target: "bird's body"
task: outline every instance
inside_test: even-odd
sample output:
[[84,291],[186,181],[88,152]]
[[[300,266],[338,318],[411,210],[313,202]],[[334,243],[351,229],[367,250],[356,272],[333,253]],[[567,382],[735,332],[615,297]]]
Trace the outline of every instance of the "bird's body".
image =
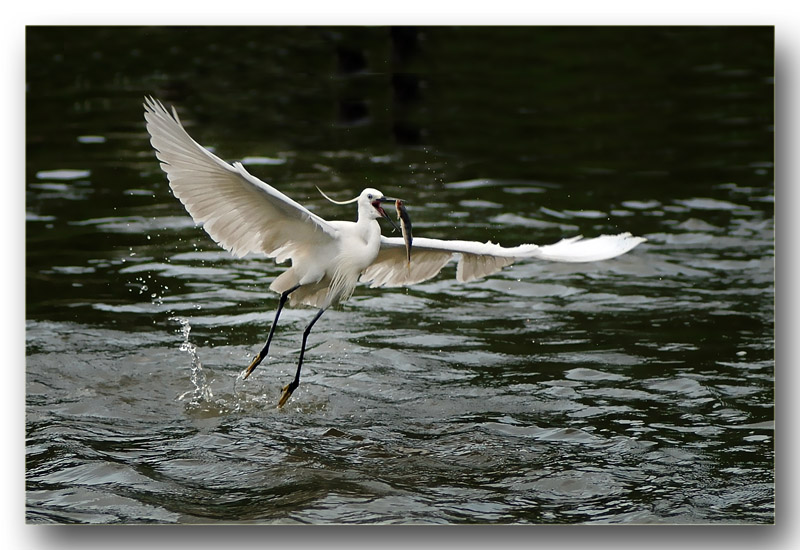
[[376,217],[377,211],[371,206],[369,197],[383,197],[379,190],[367,189],[360,195],[358,218],[356,222],[344,221],[332,221],[327,223],[334,231],[333,235],[321,233],[302,250],[298,250],[292,258],[292,265],[272,282],[270,289],[280,294],[297,285],[301,285],[289,298],[294,302],[324,308],[337,305],[351,296],[356,287],[362,272],[374,262],[379,253],[381,245],[381,229]]
[[170,187],[192,216],[216,242],[237,256],[253,253],[263,254],[280,263],[291,259],[291,266],[273,281],[269,288],[280,295],[279,304],[266,344],[246,370],[245,379],[266,356],[282,309],[287,301],[317,307],[317,313],[305,330],[295,379],[284,390],[278,406],[283,405],[298,385],[307,337],[314,324],[326,309],[348,299],[360,281],[370,283],[371,287],[391,287],[411,285],[434,277],[454,257],[458,256],[457,281],[466,282],[492,274],[520,259],[530,258],[567,262],[581,262],[605,260],[624,254],[645,240],[626,233],[586,239],[573,237],[545,247],[527,243],[510,249],[493,243],[413,237],[413,259],[411,253],[410,218],[403,218],[403,237],[382,237],[378,218],[389,218],[380,204],[394,202],[399,213],[406,211],[398,199],[388,199],[380,191],[370,188],[363,190],[358,197],[340,204],[356,202],[358,206],[357,221],[326,221],[276,189],[248,173],[241,163],[229,164],[195,142],[184,129],[175,111],[170,114],[160,102],[148,97],[145,104],[145,117],[152,145],[170,182]]

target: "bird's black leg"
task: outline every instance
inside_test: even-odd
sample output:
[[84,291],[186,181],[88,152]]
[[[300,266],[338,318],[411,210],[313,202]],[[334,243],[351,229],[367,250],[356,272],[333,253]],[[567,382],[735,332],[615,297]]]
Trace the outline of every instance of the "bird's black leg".
[[267,355],[278,321],[281,312],[290,294],[301,286],[296,284],[295,286],[281,293],[278,306],[275,317],[273,322],[265,345],[259,353],[255,357],[245,372],[244,379],[247,379],[251,373],[262,361]]
[[302,338],[302,342],[298,364],[295,377],[293,381],[283,388],[283,392],[278,404],[279,409],[286,403],[293,392],[299,385],[300,375],[307,339],[312,328],[316,321],[321,317],[325,310],[325,308],[321,308],[305,329]]

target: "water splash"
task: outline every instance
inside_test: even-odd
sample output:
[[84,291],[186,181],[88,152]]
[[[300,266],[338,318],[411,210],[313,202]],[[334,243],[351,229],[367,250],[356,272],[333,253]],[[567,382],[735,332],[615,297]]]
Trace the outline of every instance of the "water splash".
[[187,396],[191,395],[187,406],[194,407],[200,405],[203,401],[208,402],[213,398],[213,394],[207,381],[207,379],[197,352],[197,346],[190,342],[189,335],[190,337],[191,328],[188,318],[176,317],[170,317],[170,321],[177,321],[181,326],[180,330],[183,337],[183,341],[178,349],[189,353],[191,357],[191,371],[190,380],[195,388],[180,395],[177,400],[184,400]]

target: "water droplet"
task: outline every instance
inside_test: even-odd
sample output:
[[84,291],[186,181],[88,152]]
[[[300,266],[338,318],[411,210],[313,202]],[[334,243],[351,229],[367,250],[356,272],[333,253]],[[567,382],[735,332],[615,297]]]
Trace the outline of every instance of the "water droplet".
[[194,390],[188,391],[178,396],[178,400],[183,400],[187,395],[192,394],[188,405],[193,406],[199,405],[202,400],[210,401],[213,397],[200,361],[197,352],[196,346],[190,342],[189,337],[191,331],[191,327],[188,319],[180,317],[171,317],[170,320],[179,322],[181,326],[180,330],[183,340],[179,348],[182,351],[188,352],[191,357],[191,371],[190,380],[194,386]]

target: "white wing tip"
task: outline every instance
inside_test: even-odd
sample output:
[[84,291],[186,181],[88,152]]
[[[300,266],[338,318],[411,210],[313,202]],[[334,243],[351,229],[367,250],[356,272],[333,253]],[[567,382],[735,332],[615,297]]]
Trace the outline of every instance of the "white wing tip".
[[566,262],[588,262],[608,260],[625,254],[640,244],[648,240],[643,237],[635,237],[630,232],[613,235],[603,235],[590,239],[574,238],[564,239],[554,244],[540,247],[537,256],[543,260]]

